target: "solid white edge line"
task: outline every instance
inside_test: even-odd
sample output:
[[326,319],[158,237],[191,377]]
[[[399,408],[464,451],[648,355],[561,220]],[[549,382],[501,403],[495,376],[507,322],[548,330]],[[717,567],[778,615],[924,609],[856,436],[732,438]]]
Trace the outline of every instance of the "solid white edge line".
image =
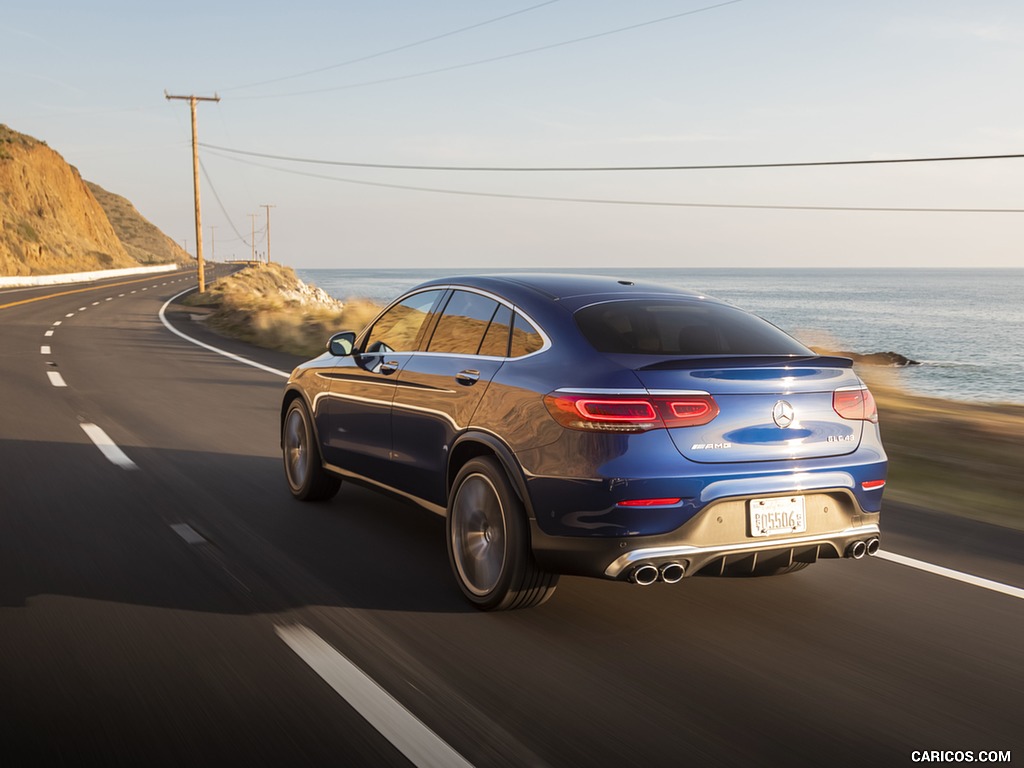
[[161,321],[165,327],[173,333],[189,342],[233,360],[285,378],[290,377],[289,373],[262,364],[212,346],[187,335],[172,326],[165,316],[165,311],[170,304],[184,294],[194,291],[194,288],[190,288],[172,297],[163,304],[158,314]]
[[89,438],[110,462],[124,469],[130,470],[137,469],[137,465],[127,456],[99,426],[89,423],[81,423],[80,426]]
[[473,768],[470,763],[432,731],[354,664],[314,632],[301,624],[286,626],[275,626],[275,632],[289,647],[371,725],[416,766],[423,768]]
[[47,371],[47,375],[52,386],[57,387],[67,387],[67,385],[60,373],[56,371]]
[[1004,584],[926,562],[898,554],[880,550],[875,554],[876,558],[913,568],[961,582],[993,591],[1020,599],[1024,599],[1024,589]]

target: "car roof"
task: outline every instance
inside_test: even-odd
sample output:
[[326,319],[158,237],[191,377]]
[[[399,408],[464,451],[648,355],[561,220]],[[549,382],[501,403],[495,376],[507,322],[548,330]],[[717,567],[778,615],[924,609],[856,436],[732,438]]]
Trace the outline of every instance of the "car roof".
[[632,298],[651,298],[702,299],[706,297],[698,293],[669,287],[655,283],[601,275],[579,274],[515,272],[455,276],[435,279],[422,284],[419,288],[436,285],[446,285],[471,287],[501,295],[517,304],[521,302],[527,305],[540,299],[562,303],[567,310],[572,311],[593,302]]

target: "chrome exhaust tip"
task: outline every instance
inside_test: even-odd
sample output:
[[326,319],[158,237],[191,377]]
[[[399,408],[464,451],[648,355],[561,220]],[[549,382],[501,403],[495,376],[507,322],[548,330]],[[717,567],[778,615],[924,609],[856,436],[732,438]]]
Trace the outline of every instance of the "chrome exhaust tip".
[[862,559],[865,555],[867,550],[867,546],[864,541],[857,541],[850,544],[845,555],[848,557],[857,560]]
[[631,580],[635,583],[644,586],[652,584],[659,578],[659,569],[652,564],[643,564],[636,567],[631,574]]
[[866,554],[869,556],[875,556],[880,548],[880,541],[878,537],[872,537],[867,540],[866,545]]
[[685,567],[679,563],[673,562],[661,566],[660,571],[661,580],[665,583],[672,584],[677,583],[682,580],[685,575]]

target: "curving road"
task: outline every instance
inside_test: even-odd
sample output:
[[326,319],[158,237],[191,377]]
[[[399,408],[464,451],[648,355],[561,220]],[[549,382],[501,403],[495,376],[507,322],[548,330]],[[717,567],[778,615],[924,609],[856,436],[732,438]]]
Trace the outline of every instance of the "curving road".
[[347,484],[331,504],[293,503],[282,476],[276,437],[282,376],[295,359],[214,338],[172,303],[165,320],[183,333],[271,368],[253,368],[170,333],[159,315],[166,302],[195,282],[191,273],[0,294],[0,765],[445,765],[450,766],[905,765],[921,750],[988,752],[1024,762],[1021,695],[1024,690],[1024,535],[890,505],[883,516],[884,550],[993,581],[979,586],[889,560],[831,561],[779,579],[690,579],[647,588],[564,577],[554,599],[539,609],[494,616],[467,607],[448,573],[441,518]]

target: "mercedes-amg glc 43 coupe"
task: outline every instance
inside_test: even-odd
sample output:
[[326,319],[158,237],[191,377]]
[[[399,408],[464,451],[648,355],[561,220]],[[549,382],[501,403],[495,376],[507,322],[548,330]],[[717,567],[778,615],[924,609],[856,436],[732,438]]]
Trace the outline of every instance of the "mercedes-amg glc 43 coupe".
[[324,354],[296,368],[286,384],[281,410],[281,438],[287,482],[294,497],[308,501],[331,499],[345,479],[395,494],[444,516],[451,569],[465,598],[482,610],[538,606],[552,594],[561,573],[648,584],[678,582],[694,574],[775,575],[802,569],[820,559],[872,555],[879,549],[879,516],[887,466],[873,397],[846,358],[819,355],[760,317],[704,295],[609,277],[539,274],[508,274],[437,279],[418,286],[388,305],[364,330],[336,333]]

